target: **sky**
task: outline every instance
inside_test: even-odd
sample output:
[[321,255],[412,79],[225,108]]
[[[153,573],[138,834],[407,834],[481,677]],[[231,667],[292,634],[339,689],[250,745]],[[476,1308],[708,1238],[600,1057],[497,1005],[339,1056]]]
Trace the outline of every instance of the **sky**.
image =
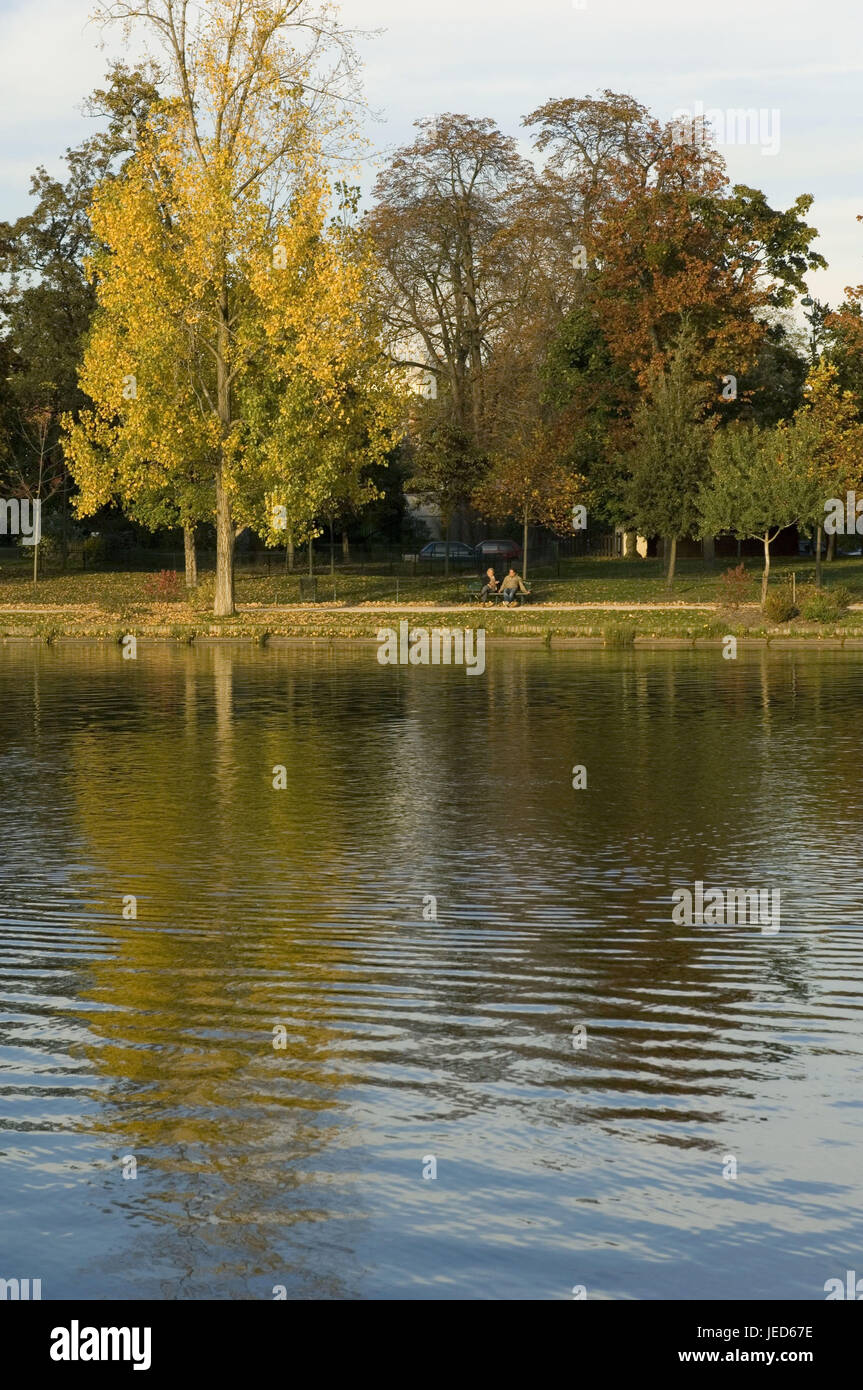
[[[520,119],[550,97],[593,95],[605,88],[632,94],[663,120],[685,111],[721,112],[722,146],[732,180],[764,189],[773,205],[785,207],[801,192],[816,197],[809,218],[821,234],[816,245],[830,267],[810,277],[810,292],[835,305],[848,285],[863,284],[863,192],[858,165],[863,138],[863,9],[858,0],[827,0],[805,5],[798,0],[724,0],[710,6],[675,0],[401,0],[341,0],[342,22],[365,33],[357,42],[365,63],[365,94],[374,114],[365,125],[377,158],[413,138],[412,121],[444,110],[491,117],[530,151]],[[89,19],[95,0],[0,0],[0,219],[13,219],[29,210],[29,177],[38,163],[62,175],[62,152],[93,128],[80,111],[81,100],[102,80],[110,56],[123,51],[118,33],[106,38]],[[734,140],[726,112],[743,108],[761,112],[759,130]]]

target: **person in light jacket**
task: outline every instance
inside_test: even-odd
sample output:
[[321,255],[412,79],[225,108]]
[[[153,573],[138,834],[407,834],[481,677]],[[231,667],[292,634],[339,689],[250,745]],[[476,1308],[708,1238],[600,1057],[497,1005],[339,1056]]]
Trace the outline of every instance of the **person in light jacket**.
[[502,602],[504,606],[509,607],[516,603],[519,595],[523,594],[527,595],[530,591],[526,587],[522,580],[512,566],[502,582]]

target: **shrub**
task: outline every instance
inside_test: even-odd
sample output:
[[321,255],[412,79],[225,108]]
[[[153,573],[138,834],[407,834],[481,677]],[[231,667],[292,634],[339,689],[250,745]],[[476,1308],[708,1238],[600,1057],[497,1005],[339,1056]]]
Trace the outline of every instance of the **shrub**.
[[[60,560],[62,556],[62,550],[60,541],[56,536],[50,535],[42,534],[39,546],[39,556],[40,564],[44,564],[55,561]],[[28,548],[32,554],[32,549]]]
[[854,597],[851,591],[845,585],[836,585],[829,588],[828,593],[838,609],[842,610],[847,609]]
[[609,626],[603,629],[603,635],[604,645],[611,647],[633,646],[636,634],[635,626],[619,624]]
[[800,590],[800,607],[802,615],[807,621],[816,622],[835,622],[838,618],[842,607],[847,606],[847,602],[843,603],[837,601],[836,590],[819,589],[813,585]]
[[773,623],[780,624],[788,622],[798,614],[799,609],[792,599],[790,586],[784,585],[768,593],[762,608],[763,615]]
[[111,563],[117,563],[125,560],[131,545],[131,540],[127,534],[110,533],[104,537],[106,559]]
[[151,576],[144,584],[144,592],[147,597],[162,602],[178,601],[182,596],[179,573],[163,569],[158,575]]
[[727,569],[720,577],[719,583],[720,601],[727,607],[736,608],[744,602],[748,592],[750,582],[745,570],[745,566],[743,561],[735,567]]
[[93,535],[86,538],[83,543],[83,554],[87,563],[98,563],[106,560],[107,550],[105,539],[101,536]]

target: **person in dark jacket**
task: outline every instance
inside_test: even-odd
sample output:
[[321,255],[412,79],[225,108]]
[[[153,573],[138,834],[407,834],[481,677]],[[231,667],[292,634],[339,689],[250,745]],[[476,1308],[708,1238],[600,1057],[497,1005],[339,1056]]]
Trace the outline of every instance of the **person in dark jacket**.
[[498,592],[498,583],[495,574],[494,569],[490,567],[487,571],[485,582],[479,596],[479,601],[483,603],[488,602],[490,594]]

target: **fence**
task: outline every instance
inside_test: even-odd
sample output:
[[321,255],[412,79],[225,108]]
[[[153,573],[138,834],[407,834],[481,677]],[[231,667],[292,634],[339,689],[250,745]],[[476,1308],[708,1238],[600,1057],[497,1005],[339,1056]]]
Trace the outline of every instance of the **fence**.
[[[295,551],[291,567],[285,550],[238,546],[234,555],[237,574],[261,574],[276,578],[289,575],[295,578],[343,574],[437,578],[482,572],[490,563],[500,568],[500,558],[450,556],[448,566],[443,557],[420,557],[395,546],[354,543],[347,558],[338,543],[332,554],[326,541],[313,550],[311,573],[309,569],[307,547]],[[66,569],[71,570],[153,573],[166,570],[184,574],[185,558],[182,546],[156,549],[122,542],[122,538],[108,535],[98,539],[99,544],[72,542],[67,546]],[[614,534],[594,535],[579,534],[558,540],[546,537],[531,539],[528,551],[528,568],[531,575],[542,570],[559,575],[561,562],[581,557],[610,558],[619,553],[619,540]],[[216,572],[216,550],[198,545],[196,552],[199,575]],[[58,571],[61,566],[59,548],[45,546],[42,559],[42,571]],[[20,549],[9,547],[9,558],[22,558]]]

